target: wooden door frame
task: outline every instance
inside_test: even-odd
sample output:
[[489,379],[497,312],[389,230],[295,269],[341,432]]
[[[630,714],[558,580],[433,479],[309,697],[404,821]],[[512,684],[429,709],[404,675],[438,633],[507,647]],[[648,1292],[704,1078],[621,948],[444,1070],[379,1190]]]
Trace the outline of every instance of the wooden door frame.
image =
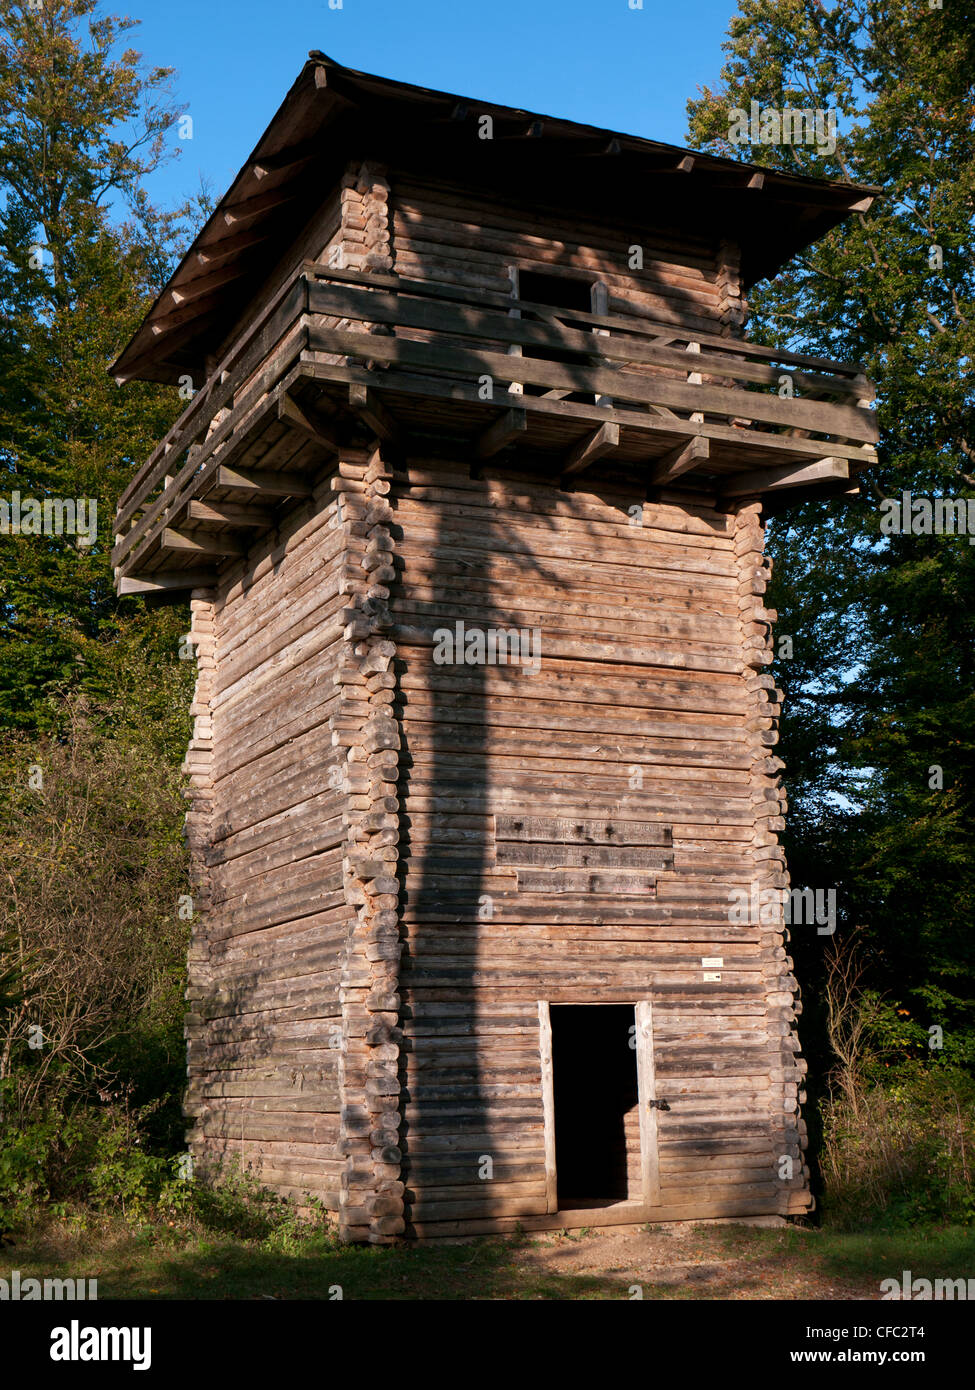
[[655,1102],[656,1096],[652,1003],[648,998],[634,1003],[636,1031],[637,1071],[641,1158],[642,1194],[644,1206],[649,1209],[660,1205],[658,1132]]
[[543,1110],[546,1213],[554,1213],[558,1211],[555,1133],[554,1077],[551,1018],[549,1000],[538,1000]]
[[[628,1005],[634,1009],[641,1168],[641,1196],[639,1200],[625,1200],[606,1208],[587,1209],[582,1213],[566,1210],[564,1216],[588,1214],[593,1224],[605,1224],[609,1213],[626,1213],[623,1217],[616,1215],[613,1224],[622,1219],[635,1222],[648,1219],[660,1202],[658,1137],[656,1109],[651,1103],[655,1098],[655,1077],[652,1004],[649,999],[640,999]],[[554,1069],[551,1008],[560,1006],[591,1007],[624,1003],[629,1001],[538,1000],[541,1081],[543,1112],[546,1214],[559,1214],[555,1134]]]

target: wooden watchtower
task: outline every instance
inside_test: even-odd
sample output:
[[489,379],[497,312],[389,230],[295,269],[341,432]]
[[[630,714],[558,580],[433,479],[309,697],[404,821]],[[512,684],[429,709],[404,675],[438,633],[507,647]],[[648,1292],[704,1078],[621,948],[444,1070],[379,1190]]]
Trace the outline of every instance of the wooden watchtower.
[[188,1019],[190,1146],[198,1161],[237,1156],[282,1193],[319,1195],[351,1240],[690,1218],[799,1213],[808,1208],[796,991],[780,907],[743,920],[730,904],[789,887],[777,836],[785,809],[775,731],[780,695],[773,687],[763,515],[800,497],[855,491],[855,471],[874,460],[871,389],[857,366],[775,352],[743,340],[747,287],[870,199],[868,190],[787,176],[629,136],[401,84],[347,69],[314,51],[246,164],[113,368],[115,376],[181,384],[193,399],[120,498],[114,556],[119,593],[190,599],[199,671],[188,765],[195,904]]

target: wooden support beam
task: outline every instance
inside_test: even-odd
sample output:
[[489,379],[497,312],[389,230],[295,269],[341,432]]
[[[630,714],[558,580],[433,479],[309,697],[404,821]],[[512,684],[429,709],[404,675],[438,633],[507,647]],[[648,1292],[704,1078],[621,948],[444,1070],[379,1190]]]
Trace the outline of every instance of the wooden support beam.
[[211,571],[188,570],[170,573],[158,573],[142,578],[134,576],[121,577],[117,582],[117,591],[120,596],[169,592],[212,587],[216,582],[216,574]]
[[819,482],[849,479],[849,463],[845,458],[830,457],[811,463],[793,464],[765,469],[750,470],[726,476],[720,483],[720,494],[725,497],[737,497],[774,491]]
[[174,303],[179,306],[197,302],[234,281],[242,278],[245,272],[238,264],[230,269],[224,269],[211,275],[200,276],[183,282],[172,289],[170,295]]
[[676,167],[678,171],[688,173],[693,170],[695,162],[694,157],[690,155],[685,155],[678,163]]
[[240,556],[245,553],[245,547],[235,538],[224,535],[213,535],[203,532],[187,534],[172,528],[164,528],[161,535],[160,546],[165,551],[222,557]]
[[381,442],[396,445],[402,443],[403,433],[401,426],[390,413],[374,391],[365,386],[353,383],[349,388],[349,397],[350,405],[375,434]]
[[762,173],[753,173],[749,179],[747,185],[747,189],[759,191],[763,189],[765,181],[765,175]]
[[474,445],[474,451],[477,459],[486,459],[492,457],[527,430],[527,421],[524,409],[515,407],[508,409],[479,435]]
[[[191,336],[194,329],[204,317],[211,316],[219,311],[220,306],[217,297],[217,291],[211,291],[179,309],[155,318],[149,326],[153,336],[157,337],[182,327],[184,331],[179,341]],[[178,340],[174,337],[173,343]]]
[[222,465],[217,471],[216,480],[217,486],[231,489],[255,497],[279,498],[284,497],[306,497],[311,495],[312,488],[305,478],[296,473],[259,470],[238,470]]
[[249,230],[244,232],[225,236],[202,247],[194,255],[200,265],[208,265],[234,258],[243,252],[264,242],[269,238],[266,230]]
[[302,432],[319,444],[335,453],[341,452],[340,442],[331,430],[319,419],[302,408],[289,394],[285,393],[280,398],[278,404],[278,416],[281,421]]
[[619,443],[619,424],[607,421],[576,444],[570,451],[562,467],[562,480],[583,471],[600,458],[616,449]]
[[266,529],[272,524],[273,518],[268,512],[232,503],[212,503],[199,500],[191,500],[188,507],[187,520],[231,525],[236,527]]
[[223,213],[223,221],[228,227],[251,220],[257,215],[277,209],[289,202],[293,202],[298,195],[295,189],[289,185],[284,185],[279,189],[274,189],[267,193],[259,194],[243,200],[225,209]]
[[251,168],[252,173],[259,180],[272,173],[286,170],[290,172],[315,158],[321,158],[324,152],[320,138],[311,138],[287,147],[273,155],[265,155],[257,158]]
[[680,476],[708,460],[710,455],[710,444],[706,437],[696,436],[673,450],[655,462],[648,477],[648,487],[666,486]]

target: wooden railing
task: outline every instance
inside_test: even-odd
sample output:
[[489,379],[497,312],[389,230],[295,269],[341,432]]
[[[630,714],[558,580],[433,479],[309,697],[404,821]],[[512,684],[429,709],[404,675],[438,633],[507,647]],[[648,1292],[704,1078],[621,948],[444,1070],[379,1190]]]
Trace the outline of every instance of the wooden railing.
[[[877,439],[872,387],[857,366],[775,350],[743,341],[628,317],[599,315],[395,277],[345,276],[362,284],[339,283],[337,273],[318,270],[309,277],[309,312],[393,329],[393,336],[362,339],[362,330],[317,327],[313,317],[309,345],[320,352],[344,354],[403,369],[426,370],[476,380],[486,372],[502,382],[530,384],[546,390],[582,391],[669,412],[699,412],[727,420],[744,417],[770,428],[800,429],[842,442],[867,443]],[[587,359],[575,365],[558,360],[569,351]],[[677,373],[692,374],[701,381],[676,380]],[[422,342],[404,335],[424,334]]]
[[643,420],[686,433],[745,441],[750,433],[766,452],[777,434],[787,446],[869,462],[877,435],[873,389],[858,367],[638,318],[585,313],[447,285],[306,264],[284,285],[232,347],[121,495],[117,516],[116,565],[146,536],[175,515],[216,460],[226,460],[261,419],[269,393],[304,362],[315,362],[315,378],[327,384],[331,370],[337,384],[361,378],[367,365],[390,388],[421,396],[448,381],[454,398],[482,402],[484,377],[504,388],[490,402],[495,405],[539,402],[549,411],[583,394],[595,422],[611,407],[625,426]]

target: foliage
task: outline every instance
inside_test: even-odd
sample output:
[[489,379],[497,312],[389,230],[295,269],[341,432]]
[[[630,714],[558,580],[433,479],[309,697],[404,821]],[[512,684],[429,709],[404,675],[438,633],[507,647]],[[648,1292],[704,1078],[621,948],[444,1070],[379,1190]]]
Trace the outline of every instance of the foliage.
[[891,1226],[940,1221],[962,1225],[975,1224],[975,1082],[967,1072],[945,1067],[926,1068],[918,1064],[896,1070],[886,1080],[863,1091],[854,1101],[848,1096],[823,1102],[824,1146],[822,1164],[825,1186],[823,1202],[825,1221],[849,1231],[873,1223]]
[[[178,774],[170,753],[186,739],[188,678],[177,662],[154,667],[145,705],[160,716],[140,725],[128,702],[98,707],[79,694],[66,701],[61,736],[9,734],[0,741],[0,938],[7,943],[19,984],[0,1010],[0,1080],[7,1081],[5,1116],[23,1123],[42,1099],[61,1099],[117,1086],[134,1087],[144,1099],[178,1088],[184,1064],[181,1011],[187,924],[178,918],[178,897],[186,892],[186,854],[182,843]],[[131,651],[128,670],[133,679],[139,663]]]
[[120,490],[178,413],[181,404],[171,389],[135,382],[120,391],[106,370],[161,288],[204,205],[199,198],[165,214],[151,206],[141,182],[169,154],[166,135],[179,113],[169,94],[171,69],[144,69],[137,51],[119,46],[135,22],[101,13],[96,0],[45,0],[41,9],[0,0],[0,309],[6,326],[0,348],[0,496],[45,499],[93,499],[97,505],[97,539],[84,547],[71,535],[0,535],[0,727],[57,729],[59,691],[112,685],[112,660],[125,613],[153,639],[171,635],[174,620],[116,600],[111,583],[111,519]]
[[825,986],[827,1035],[835,1060],[827,1094],[821,1101],[823,1204],[826,1221],[839,1229],[858,1229],[871,1224],[890,1226],[938,1221],[964,1225],[975,1222],[975,1079],[940,1048],[931,1048],[929,1034],[904,1010],[864,984],[869,973],[860,938],[844,949],[834,945],[829,952]]
[[154,1151],[150,1123],[159,1101],[135,1108],[126,1096],[116,1091],[100,1105],[49,1101],[35,1108],[18,1127],[7,1126],[0,1133],[0,1230],[21,1231],[41,1217],[62,1218],[71,1215],[82,1224],[118,1218],[134,1229],[165,1222],[187,1230],[252,1243],[269,1252],[287,1254],[306,1249],[313,1242],[326,1245],[331,1241],[326,1214],[319,1199],[309,1196],[301,1207],[273,1193],[235,1162],[194,1175],[182,1155]]
[[[791,802],[786,847],[794,883],[837,887],[841,941],[862,927],[867,982],[882,995],[891,992],[914,1021],[943,1026],[946,1049],[961,1066],[975,1061],[975,957],[969,925],[975,899],[975,551],[966,536],[882,535],[878,502],[903,493],[968,497],[975,492],[975,381],[970,368],[975,340],[975,122],[975,10],[955,3],[934,10],[913,0],[742,0],[730,25],[721,83],[688,104],[692,142],[764,166],[877,186],[882,196],[809,247],[752,294],[752,336],[778,346],[863,364],[878,388],[879,463],[862,477],[858,502],[808,502],[772,521],[768,545],[775,564],[770,603],[779,613],[778,632],[793,636],[793,657],[775,663],[776,684],[786,693],[780,740]],[[824,145],[738,145],[729,141],[731,109],[749,109],[752,99],[764,107],[833,110],[840,114],[835,152]],[[807,1003],[803,1029],[815,1076],[826,1069],[823,944],[798,934],[794,952]]]

